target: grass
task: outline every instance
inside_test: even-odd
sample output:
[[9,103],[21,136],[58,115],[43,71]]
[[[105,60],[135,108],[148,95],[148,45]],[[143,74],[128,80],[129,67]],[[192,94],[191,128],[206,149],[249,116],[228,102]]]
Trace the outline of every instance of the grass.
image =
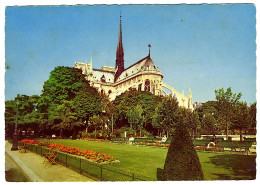
[[[157,168],[163,168],[168,149],[167,148],[151,147],[144,146],[138,145],[132,145],[122,144],[103,142],[98,142],[82,140],[48,140],[48,142],[62,144],[67,146],[81,148],[82,150],[86,149],[102,153],[110,154],[120,161],[120,164],[112,164],[111,166],[116,168],[116,169],[136,174],[147,177],[152,180],[157,180],[156,176]],[[202,166],[205,180],[246,180],[255,179],[256,173],[256,168],[255,155],[243,155],[228,153],[217,153],[197,152]]]

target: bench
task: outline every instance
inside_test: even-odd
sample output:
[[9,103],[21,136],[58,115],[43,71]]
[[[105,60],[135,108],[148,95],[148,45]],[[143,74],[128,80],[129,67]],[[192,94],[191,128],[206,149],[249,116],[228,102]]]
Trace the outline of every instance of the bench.
[[24,142],[23,144],[20,148],[20,151],[19,152],[23,153],[27,153],[28,149],[28,147]]
[[43,154],[46,158],[43,163],[48,162],[49,162],[53,165],[57,164],[57,158],[58,154],[55,150],[51,150],[47,153]]

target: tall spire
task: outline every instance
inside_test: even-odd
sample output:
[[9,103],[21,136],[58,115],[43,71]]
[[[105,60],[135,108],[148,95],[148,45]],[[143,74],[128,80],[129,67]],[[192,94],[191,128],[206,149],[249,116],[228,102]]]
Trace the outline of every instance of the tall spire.
[[123,49],[122,36],[122,29],[121,16],[122,18],[121,13],[121,8],[120,11],[120,18],[119,37],[117,49],[116,56],[116,66],[117,70],[115,76],[115,82],[117,79],[124,70],[124,53]]

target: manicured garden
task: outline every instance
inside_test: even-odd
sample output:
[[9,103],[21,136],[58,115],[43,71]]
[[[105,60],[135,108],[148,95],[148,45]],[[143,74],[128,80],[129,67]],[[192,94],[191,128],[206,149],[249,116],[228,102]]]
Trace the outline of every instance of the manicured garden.
[[[157,168],[163,168],[168,149],[169,148],[163,147],[150,147],[142,145],[133,145],[104,142],[84,140],[40,140],[42,141],[46,141],[50,143],[58,143],[70,147],[75,147],[81,149],[82,151],[89,150],[113,156],[115,159],[120,161],[120,164],[112,164],[110,165],[120,170],[129,172],[148,177],[151,180],[157,180],[156,174],[157,172]],[[236,154],[228,152],[197,152],[201,163],[204,176],[205,180],[237,180],[242,179],[244,180],[255,179],[256,169],[255,155],[244,155]]]

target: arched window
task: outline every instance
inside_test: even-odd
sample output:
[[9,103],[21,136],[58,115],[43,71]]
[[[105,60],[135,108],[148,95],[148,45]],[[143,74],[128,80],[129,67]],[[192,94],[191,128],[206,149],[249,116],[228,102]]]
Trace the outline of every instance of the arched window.
[[142,89],[142,84],[139,84],[138,87],[138,91],[141,91]]
[[150,81],[147,79],[145,82],[145,89],[143,90],[150,92]]
[[104,95],[104,90],[102,89],[101,91],[101,95]]

